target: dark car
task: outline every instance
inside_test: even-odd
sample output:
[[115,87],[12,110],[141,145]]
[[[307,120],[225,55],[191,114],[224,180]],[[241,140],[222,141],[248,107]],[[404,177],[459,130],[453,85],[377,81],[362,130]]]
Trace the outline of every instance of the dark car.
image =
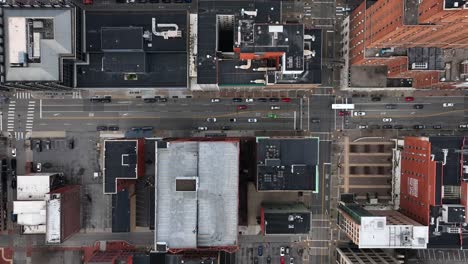
[[40,152],[42,151],[42,147],[41,140],[36,140],[35,143],[35,147],[36,151]]
[[237,110],[243,110],[247,109],[247,105],[238,105],[237,108]]
[[381,98],[379,97],[373,97],[372,96],[371,101],[376,102],[381,101]]
[[166,102],[169,100],[166,98],[161,98],[160,97],[159,102]]
[[15,179],[17,178],[11,180],[11,187],[12,189],[16,189],[17,185],[17,180]]
[[223,125],[222,130],[231,130],[231,127],[229,126],[224,126]]
[[394,125],[394,129],[403,129],[403,125]]
[[263,247],[264,246],[260,245],[258,247],[258,256],[262,256],[263,254]]
[[410,102],[414,101],[414,97],[405,97],[405,101]]
[[149,0],[150,3],[159,3],[159,0]]
[[271,264],[271,258],[269,255],[266,260],[267,260],[267,264]]
[[380,129],[380,125],[374,124],[375,125],[370,125],[369,128],[372,129]]
[[233,98],[232,101],[235,102],[242,102],[243,101],[242,98]]
[[70,139],[68,142],[68,146],[70,149],[74,149],[74,139]]
[[391,129],[394,127],[391,125],[383,125],[382,128],[385,129]]
[[45,139],[47,140],[44,140],[45,145],[47,150],[50,150],[51,148],[51,140],[49,139]]
[[258,98],[257,101],[260,102],[267,102],[267,99],[265,98]]
[[442,129],[442,125],[435,125],[434,124],[433,129]]
[[11,158],[10,165],[11,163],[11,168],[12,170],[16,170],[17,166],[17,160],[13,158],[12,160]]
[[320,119],[318,118],[312,118],[311,121],[311,123],[320,123]]
[[113,125],[111,126],[110,126],[107,128],[111,131],[118,131],[119,130],[119,126]]
[[146,127],[142,127],[141,130],[148,131],[150,131],[154,129],[152,126],[144,126]]
[[414,125],[413,128],[416,129],[424,129],[427,127],[424,125]]
[[6,159],[2,159],[1,164],[2,162],[2,168],[7,168],[8,164],[7,166],[7,160]]
[[108,129],[108,127],[106,126],[97,126],[97,131],[107,131]]
[[146,103],[156,103],[157,101],[157,99],[155,98],[145,98],[142,100]]
[[131,130],[133,131],[137,131],[141,130],[141,127],[132,127]]
[[270,98],[269,101],[272,102],[279,102],[279,98]]
[[424,105],[422,104],[417,104],[413,105],[413,108],[416,109],[423,109],[424,107]]
[[397,105],[395,104],[389,104],[385,105],[385,108],[388,109],[396,109],[397,107]]

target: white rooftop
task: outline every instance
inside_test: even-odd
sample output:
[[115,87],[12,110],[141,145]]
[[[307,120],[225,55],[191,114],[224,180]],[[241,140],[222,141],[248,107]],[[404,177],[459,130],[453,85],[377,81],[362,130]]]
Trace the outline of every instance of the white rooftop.
[[[60,59],[61,54],[68,55],[73,53],[73,39],[72,34],[73,30],[72,23],[72,14],[71,9],[63,8],[52,8],[48,9],[44,8],[3,8],[3,18],[6,37],[5,48],[6,53],[5,62],[6,81],[60,81]],[[34,47],[28,47],[27,43],[27,34],[28,30],[26,20],[27,18],[42,19],[53,19],[53,25],[54,39],[48,39],[41,38],[40,34],[34,33]],[[31,63],[26,67],[11,67],[10,63],[17,63],[23,60],[25,53],[39,53],[41,59],[40,63]]]
[[46,224],[46,201],[13,201],[13,213],[17,215],[17,224],[22,225],[42,225]]
[[[238,187],[239,143],[234,141],[202,142],[184,141],[169,142],[167,148],[156,148],[156,156],[157,164],[156,168],[155,223],[155,242],[165,242],[169,248],[194,248],[201,247],[234,246],[237,242],[238,206]],[[195,191],[176,191],[176,179],[195,178],[197,182],[197,187]]]
[[48,174],[43,173],[39,174],[34,174],[23,176],[17,176],[17,200],[44,200],[46,193],[50,192],[50,178],[52,174]]

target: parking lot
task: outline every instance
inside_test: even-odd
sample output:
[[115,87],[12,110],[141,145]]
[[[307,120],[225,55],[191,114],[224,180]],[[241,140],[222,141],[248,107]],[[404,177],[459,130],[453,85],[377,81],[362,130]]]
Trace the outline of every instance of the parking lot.
[[[276,242],[267,242],[263,243],[242,243],[240,248],[236,255],[236,263],[240,264],[257,263],[261,264],[276,263],[280,263],[280,257],[281,248],[284,248],[284,257],[285,263],[303,263],[302,258],[303,250],[293,244]],[[271,262],[267,262],[270,257]],[[261,247],[261,250],[258,248]]]

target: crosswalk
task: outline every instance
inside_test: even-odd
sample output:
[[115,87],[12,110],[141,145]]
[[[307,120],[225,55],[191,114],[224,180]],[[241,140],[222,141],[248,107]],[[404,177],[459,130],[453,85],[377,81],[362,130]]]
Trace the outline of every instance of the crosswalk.
[[30,92],[25,91],[17,90],[15,94],[15,98],[20,99],[31,99],[32,97]]
[[23,132],[14,132],[14,136],[16,139],[17,140],[21,140],[25,138],[25,133]]
[[16,105],[16,101],[12,100],[8,106],[7,121],[7,131],[9,132],[13,132],[14,130],[14,126],[16,118],[15,115]]
[[29,101],[28,106],[27,114],[26,127],[26,131],[32,131],[33,128],[34,118],[35,111],[36,101]]
[[80,91],[74,91],[72,95],[72,98],[75,99],[82,99],[82,96]]

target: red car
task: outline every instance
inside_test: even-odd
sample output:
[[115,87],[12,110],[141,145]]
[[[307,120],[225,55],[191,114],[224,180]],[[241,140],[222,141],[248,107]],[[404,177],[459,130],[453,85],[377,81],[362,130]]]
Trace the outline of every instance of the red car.
[[341,111],[340,110],[338,114],[340,115],[338,116],[348,116],[351,114],[349,113],[351,112],[342,110]]
[[281,98],[281,101],[284,102],[288,103],[291,102],[291,98]]
[[93,4],[93,0],[83,0],[83,3],[86,5],[92,5]]
[[410,102],[414,101],[414,97],[405,97],[405,101]]
[[285,264],[285,260],[284,256],[281,256],[280,259],[280,264]]
[[237,110],[242,110],[247,109],[247,106],[245,105],[238,105],[237,108]]

